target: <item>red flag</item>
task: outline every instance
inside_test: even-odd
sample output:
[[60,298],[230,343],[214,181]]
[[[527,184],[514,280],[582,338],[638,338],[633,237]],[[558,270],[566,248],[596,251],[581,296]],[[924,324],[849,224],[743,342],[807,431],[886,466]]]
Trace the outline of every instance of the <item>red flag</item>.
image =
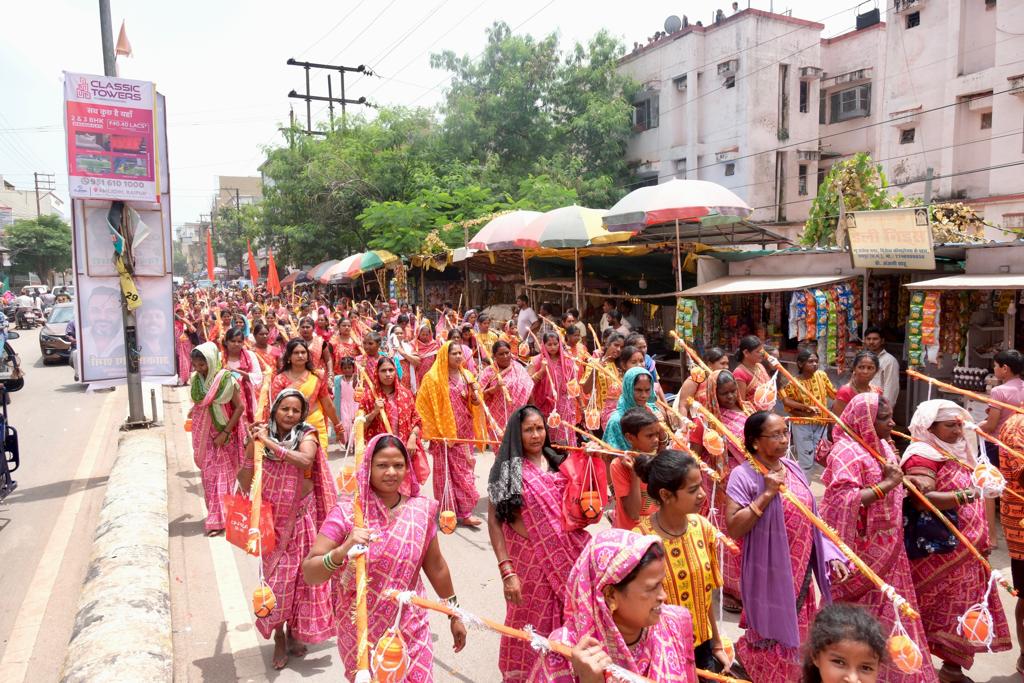
[[270,251],[268,257],[268,264],[267,287],[272,295],[280,295],[282,289],[272,251]]
[[215,279],[215,261],[212,243],[212,230],[207,232],[207,252],[206,256],[207,264],[208,278],[212,283]]
[[251,247],[249,240],[247,240],[248,263],[250,275],[254,288],[259,278],[259,272]]

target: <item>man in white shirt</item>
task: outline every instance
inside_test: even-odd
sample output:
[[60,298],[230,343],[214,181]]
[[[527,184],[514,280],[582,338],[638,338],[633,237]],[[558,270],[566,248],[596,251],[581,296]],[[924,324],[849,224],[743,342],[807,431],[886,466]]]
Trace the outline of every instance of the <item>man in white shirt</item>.
[[535,311],[530,307],[528,298],[525,294],[521,294],[517,298],[518,313],[517,318],[517,330],[520,340],[525,341],[529,340],[529,332],[532,330],[535,334],[539,328],[539,318]]
[[606,299],[602,304],[602,309],[603,313],[599,323],[599,327],[598,332],[603,335],[605,330],[612,326],[609,318],[609,314],[616,309],[616,302],[612,299]]
[[879,370],[871,381],[871,385],[881,388],[883,394],[890,406],[894,408],[899,394],[899,374],[900,370],[899,361],[891,354],[885,350],[885,341],[880,328],[872,326],[867,329],[864,336],[864,342],[866,349],[878,355]]

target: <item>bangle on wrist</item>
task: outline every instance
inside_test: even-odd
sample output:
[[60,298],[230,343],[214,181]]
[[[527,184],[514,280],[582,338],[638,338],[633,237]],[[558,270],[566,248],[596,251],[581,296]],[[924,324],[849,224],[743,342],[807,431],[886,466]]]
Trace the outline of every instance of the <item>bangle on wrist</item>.
[[753,512],[756,517],[760,519],[763,515],[763,510],[757,504],[754,500],[746,506]]
[[881,500],[885,498],[885,493],[881,487],[877,485],[871,485],[870,488],[877,500]]

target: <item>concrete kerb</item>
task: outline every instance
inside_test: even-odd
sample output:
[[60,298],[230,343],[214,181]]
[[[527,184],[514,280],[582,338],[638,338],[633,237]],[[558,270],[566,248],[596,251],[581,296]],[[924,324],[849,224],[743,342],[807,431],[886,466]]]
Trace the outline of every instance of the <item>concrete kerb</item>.
[[98,683],[135,680],[156,683],[173,679],[172,633],[170,603],[166,461],[166,438],[163,429],[124,433],[119,440],[117,458],[112,469],[92,546],[90,560],[61,677],[62,682],[74,683],[83,682]]

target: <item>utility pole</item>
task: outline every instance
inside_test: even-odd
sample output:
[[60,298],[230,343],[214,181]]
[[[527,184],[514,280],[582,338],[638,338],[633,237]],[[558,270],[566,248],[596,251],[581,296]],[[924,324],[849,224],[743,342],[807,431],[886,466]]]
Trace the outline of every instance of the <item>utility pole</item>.
[[[242,230],[240,214],[240,192],[238,188],[235,188],[236,218],[236,226],[237,238],[240,242],[242,235]],[[241,256],[238,264],[240,276],[245,273],[241,266]]]
[[[373,72],[364,65],[353,67],[298,61],[290,57],[285,64],[303,67],[305,71],[305,94],[299,94],[293,89],[288,93],[288,97],[305,100],[307,120],[305,133],[309,135],[327,135],[321,131],[312,130],[311,101],[323,101],[328,102],[332,131],[334,122],[334,103],[340,103],[342,113],[342,131],[346,126],[346,104],[355,104],[371,106],[364,96],[354,100],[346,98],[345,79],[345,73],[361,73],[373,76]],[[327,81],[328,93],[326,97],[311,94],[310,83],[310,75],[311,69],[323,69],[329,72]],[[333,98],[333,89],[331,75],[333,71],[339,72],[341,98]]]
[[[149,425],[144,410],[140,365],[141,351],[138,346],[135,312],[128,309],[127,302],[122,295],[122,315],[124,330],[124,335],[126,382],[128,395],[129,413],[125,427],[131,428]],[[116,66],[109,0],[99,0],[100,23],[104,70],[106,76],[116,77]],[[119,216],[122,222],[127,220],[125,203],[118,201],[112,203],[110,217]],[[126,243],[125,248],[130,250],[132,246]]]
[[46,194],[55,191],[55,183],[54,174],[49,174],[33,172],[34,177],[35,193],[37,213],[37,219],[41,217],[41,200],[40,191],[44,190]]

